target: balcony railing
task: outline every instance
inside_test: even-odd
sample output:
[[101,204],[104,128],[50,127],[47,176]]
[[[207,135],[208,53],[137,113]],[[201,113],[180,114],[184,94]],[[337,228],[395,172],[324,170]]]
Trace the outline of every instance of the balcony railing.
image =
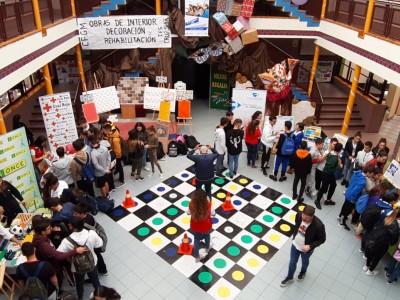
[[[392,39],[400,40],[400,1],[388,0],[376,0],[375,3],[373,17],[370,32]],[[365,19],[369,0],[328,0],[328,7],[326,15],[326,18],[352,26],[360,29],[364,29]]]

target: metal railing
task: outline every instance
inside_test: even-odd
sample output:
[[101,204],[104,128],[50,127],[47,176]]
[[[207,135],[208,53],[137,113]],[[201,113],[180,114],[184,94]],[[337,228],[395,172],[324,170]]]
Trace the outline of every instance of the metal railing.
[[[370,32],[389,38],[400,40],[400,1],[380,0],[376,0],[375,3],[373,17]],[[365,19],[369,0],[328,0],[326,18],[352,26],[360,29],[364,29]]]

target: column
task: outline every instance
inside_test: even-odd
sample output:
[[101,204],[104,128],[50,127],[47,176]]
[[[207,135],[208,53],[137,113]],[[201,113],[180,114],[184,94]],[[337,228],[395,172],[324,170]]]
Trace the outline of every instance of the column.
[[[81,48],[80,44],[75,45],[76,55],[78,69],[80,76],[82,87],[83,91],[85,92],[87,91],[85,77],[83,65],[82,55]],[[76,11],[75,4],[75,0],[71,0],[71,6],[72,16],[75,17],[76,17]]]

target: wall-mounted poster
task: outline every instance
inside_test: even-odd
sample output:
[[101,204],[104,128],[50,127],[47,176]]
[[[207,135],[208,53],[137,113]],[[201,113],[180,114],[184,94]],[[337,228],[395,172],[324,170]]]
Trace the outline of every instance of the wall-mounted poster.
[[163,88],[146,86],[145,88],[144,97],[144,109],[148,109],[156,111],[158,111],[160,107],[160,102],[163,100],[169,100],[171,103],[170,111],[175,112],[176,90],[172,89]]
[[107,87],[93,90],[85,92],[83,94],[86,99],[92,99],[96,106],[96,110],[98,114],[106,112],[109,112],[115,109],[119,109],[120,108],[120,104],[117,92],[115,86],[109,86],[111,87]]
[[51,151],[55,154],[57,147],[64,146],[73,142],[78,138],[73,110],[69,92],[43,96],[39,97],[39,102],[41,109],[46,131]]
[[209,12],[209,0],[197,1],[199,0],[185,0],[185,36],[208,36]]
[[229,78],[229,73],[221,69],[218,64],[212,64],[210,70],[211,73],[210,78],[210,108],[214,109],[225,110],[230,109],[231,105],[230,97],[229,93],[230,89]]
[[236,89],[232,89],[232,110],[234,114],[235,119],[237,118],[242,119],[244,125],[251,121],[251,117],[253,113],[259,110],[264,114],[265,110],[265,107],[267,92],[266,90],[254,90]]
[[[319,82],[331,82],[333,74],[333,71],[335,63],[334,61],[319,61],[318,64],[317,70],[315,76],[316,81]],[[304,68],[299,68],[298,76],[297,81],[300,82],[308,82],[309,80],[310,73],[303,69]],[[300,65],[301,65],[311,70],[313,61],[300,61]]]
[[43,202],[38,188],[35,174],[25,130],[24,128],[19,128],[0,136],[0,151],[1,155],[0,164],[0,175],[4,180],[8,181],[16,187],[23,197],[27,204],[26,207],[29,212],[33,212],[38,208],[43,207]]

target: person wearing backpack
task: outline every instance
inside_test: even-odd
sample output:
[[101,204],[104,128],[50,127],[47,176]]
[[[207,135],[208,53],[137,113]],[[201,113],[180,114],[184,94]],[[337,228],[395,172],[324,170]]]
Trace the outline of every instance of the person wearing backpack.
[[355,133],[354,137],[350,137],[347,141],[344,148],[344,155],[345,159],[343,173],[343,179],[341,183],[341,185],[348,187],[350,178],[352,176],[353,172],[353,168],[354,164],[353,164],[357,156],[358,152],[362,150],[364,146],[361,140],[362,136],[360,131],[359,131]]
[[[95,230],[97,234],[101,237],[101,235],[96,229],[96,227],[101,227],[105,234],[104,228],[101,225],[97,223],[94,217],[89,213],[89,209],[87,205],[83,203],[78,203],[74,208],[74,209],[73,213],[74,217],[78,217],[84,219],[85,224],[85,228],[87,224],[88,225]],[[105,251],[104,244],[104,239],[101,240],[103,240],[103,248],[94,248],[94,251],[97,256],[97,270],[100,275],[107,276],[109,273],[103,257],[101,253],[102,253],[102,249],[104,248]]]
[[111,161],[111,157],[109,152],[107,148],[99,144],[99,138],[95,136],[90,136],[88,139],[93,149],[90,155],[90,159],[93,166],[93,171],[94,171],[96,187],[99,188],[103,197],[109,197],[109,188],[108,179],[111,172],[110,167]]
[[87,193],[94,198],[95,196],[93,185],[93,181],[83,177],[83,166],[90,163],[90,158],[88,154],[84,151],[85,145],[84,140],[80,138],[71,143],[76,152],[75,156],[70,165],[71,171],[71,175],[77,183],[78,188]]
[[268,177],[274,181],[277,181],[277,177],[280,165],[282,164],[281,172],[281,176],[279,179],[280,183],[288,179],[285,174],[290,159],[294,152],[294,138],[292,132],[291,133],[292,123],[289,121],[285,121],[285,131],[280,134],[278,142],[276,148],[277,148],[275,164],[274,169],[274,174]]
[[365,245],[365,255],[367,258],[366,264],[363,268],[367,275],[372,276],[376,276],[379,272],[375,269],[381,259],[387,252],[390,246],[395,245],[398,241],[400,232],[399,225],[397,220],[399,209],[396,209],[386,216],[381,224],[375,227],[367,237]]
[[335,174],[337,167],[342,168],[342,164],[339,158],[339,154],[343,147],[342,143],[336,143],[334,147],[333,151],[330,151],[326,158],[325,166],[323,170],[322,177],[322,187],[319,189],[315,203],[315,204],[318,209],[322,209],[320,202],[324,193],[328,192],[327,199],[324,203],[326,205],[335,205],[336,203],[332,201],[332,197],[335,191],[336,187],[336,181]]
[[84,280],[86,273],[89,278],[94,288],[98,288],[100,284],[96,267],[97,261],[97,256],[94,250],[96,248],[101,248],[103,244],[102,240],[96,232],[92,230],[88,230],[84,229],[84,219],[76,217],[73,217],[69,225],[71,231],[72,231],[71,235],[63,240],[57,250],[61,252],[68,252],[78,247],[84,246],[88,250],[80,257],[74,257],[72,261],[71,270],[74,274],[77,293],[78,295],[78,299],[83,299],[84,287]]
[[17,267],[16,278],[21,287],[25,287],[23,292],[33,298],[45,299],[54,293],[54,291],[59,290],[59,285],[54,267],[52,266],[50,262],[38,260],[35,254],[35,248],[31,242],[26,242],[22,244],[21,249],[22,254],[26,257],[27,261],[21,264]]
[[[304,123],[300,122],[295,125],[295,130],[293,131],[294,139],[294,148],[296,152],[301,147],[301,143],[304,137],[304,132],[303,132],[305,125],[304,127]],[[294,170],[292,163],[292,160],[290,160],[289,163],[289,170],[286,172],[289,174],[293,174]]]
[[116,160],[116,165],[115,163],[116,172],[113,174],[119,174],[119,179],[118,179],[120,183],[117,187],[121,187],[125,185],[124,176],[124,170],[122,164],[122,151],[121,142],[120,138],[121,138],[119,130],[114,126],[113,130],[111,124],[104,124],[102,128],[104,134],[106,135],[109,142],[111,146],[111,149],[115,152]]
[[[300,149],[296,150],[295,154],[292,157],[292,165],[294,170],[295,176],[293,183],[293,195],[292,199],[300,203],[304,201],[303,195],[305,188],[307,177],[311,172],[312,164],[311,154],[307,150],[307,141],[301,141]],[[297,187],[300,180],[301,184],[299,194],[297,194]]]
[[229,120],[228,118],[224,117],[223,116],[220,120],[220,125],[217,126],[215,130],[215,149],[218,153],[219,155],[216,161],[215,168],[216,176],[221,177],[223,176],[222,172],[223,168],[223,162],[226,151],[227,153],[226,138],[226,134],[224,129],[227,124],[228,124]]
[[57,157],[58,155],[58,160],[52,162],[52,164],[50,168],[51,173],[53,173],[58,179],[63,181],[67,183],[70,189],[75,187],[75,183],[74,179],[71,174],[70,163],[71,165],[71,158],[69,157],[65,157],[65,151],[64,147],[59,147],[56,149]]

